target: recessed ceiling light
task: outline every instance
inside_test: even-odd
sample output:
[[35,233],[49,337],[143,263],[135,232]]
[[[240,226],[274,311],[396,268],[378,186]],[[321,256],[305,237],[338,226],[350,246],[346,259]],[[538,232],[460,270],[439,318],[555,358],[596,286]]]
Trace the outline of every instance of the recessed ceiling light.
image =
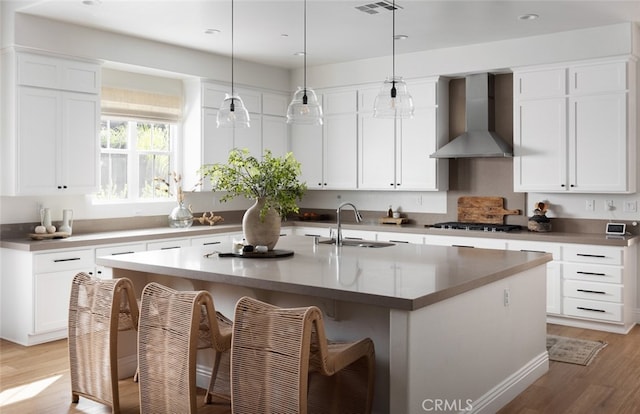
[[206,34],[211,35],[216,35],[220,33],[220,30],[216,29],[207,29],[203,32]]
[[279,36],[284,37],[288,37],[289,35],[285,33],[283,33]]
[[82,4],[85,5],[90,6],[99,5],[101,4],[101,0],[82,0]]
[[397,40],[404,40],[408,39],[409,36],[407,35],[402,34],[398,34],[394,36],[394,39]]
[[518,18],[521,20],[534,20],[539,18],[539,15],[533,13],[529,13],[529,14],[520,15]]

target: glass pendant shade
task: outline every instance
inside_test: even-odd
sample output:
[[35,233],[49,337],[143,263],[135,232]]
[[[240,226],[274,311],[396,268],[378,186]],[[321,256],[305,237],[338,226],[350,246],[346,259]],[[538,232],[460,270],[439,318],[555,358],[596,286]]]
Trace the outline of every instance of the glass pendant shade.
[[245,128],[250,127],[250,119],[249,114],[241,98],[237,95],[233,95],[225,94],[225,98],[217,114],[217,127],[230,128],[234,127]]
[[377,118],[413,118],[414,112],[414,107],[413,100],[407,89],[407,86],[402,77],[388,77],[384,82],[374,102],[374,112],[373,116]]
[[291,124],[308,125],[323,125],[323,117],[322,108],[318,101],[317,97],[314,91],[308,88],[298,87],[291,102],[290,103],[287,110],[287,123]]

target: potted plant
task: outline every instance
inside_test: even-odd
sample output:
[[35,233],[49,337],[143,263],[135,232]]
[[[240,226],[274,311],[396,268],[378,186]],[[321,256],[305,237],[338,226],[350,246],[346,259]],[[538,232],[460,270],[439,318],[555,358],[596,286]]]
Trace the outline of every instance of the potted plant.
[[279,239],[281,220],[291,213],[297,213],[299,209],[297,203],[302,197],[306,190],[306,184],[299,181],[300,169],[300,164],[290,152],[282,157],[274,157],[269,149],[265,151],[263,159],[259,160],[249,154],[248,149],[234,149],[229,154],[227,163],[219,163],[202,167],[201,174],[203,179],[209,179],[214,191],[223,191],[227,192],[220,200],[224,202],[240,196],[256,200],[255,204],[246,211],[242,221],[244,236],[248,244],[255,246],[264,244],[271,251]]

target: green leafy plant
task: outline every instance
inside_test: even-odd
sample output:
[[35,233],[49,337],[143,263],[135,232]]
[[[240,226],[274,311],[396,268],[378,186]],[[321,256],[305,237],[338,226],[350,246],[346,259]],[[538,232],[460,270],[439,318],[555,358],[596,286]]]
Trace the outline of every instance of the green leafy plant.
[[227,191],[220,201],[225,202],[239,196],[253,199],[264,198],[265,204],[260,211],[262,219],[270,208],[275,209],[283,219],[290,213],[296,213],[300,210],[296,202],[301,200],[307,188],[305,183],[301,183],[298,178],[300,174],[300,164],[290,152],[282,157],[273,157],[270,150],[265,150],[263,160],[261,161],[250,155],[248,149],[234,149],[229,154],[227,164],[219,163],[202,167],[200,171],[203,179],[209,179],[214,191]]

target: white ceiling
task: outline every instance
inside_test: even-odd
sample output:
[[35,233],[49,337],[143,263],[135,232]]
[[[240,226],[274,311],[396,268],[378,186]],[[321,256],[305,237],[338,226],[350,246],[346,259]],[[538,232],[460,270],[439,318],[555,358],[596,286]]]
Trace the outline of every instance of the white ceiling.
[[[631,21],[640,22],[640,0],[614,1],[518,1],[397,0],[396,33],[408,35],[409,39],[396,42],[396,54],[544,34]],[[225,55],[231,53],[231,0],[93,0],[94,6],[85,5],[82,0],[18,0],[22,5],[20,12],[150,39]],[[392,13],[385,9],[375,15],[357,11],[356,7],[380,0],[307,0],[307,64],[311,66],[381,56],[391,56],[392,40]],[[303,58],[293,54],[303,50],[303,0],[234,0],[234,51],[236,58],[287,68],[302,67]],[[518,16],[532,12],[541,16],[535,20],[520,20]],[[221,31],[218,35],[205,35],[205,29],[217,29]]]

